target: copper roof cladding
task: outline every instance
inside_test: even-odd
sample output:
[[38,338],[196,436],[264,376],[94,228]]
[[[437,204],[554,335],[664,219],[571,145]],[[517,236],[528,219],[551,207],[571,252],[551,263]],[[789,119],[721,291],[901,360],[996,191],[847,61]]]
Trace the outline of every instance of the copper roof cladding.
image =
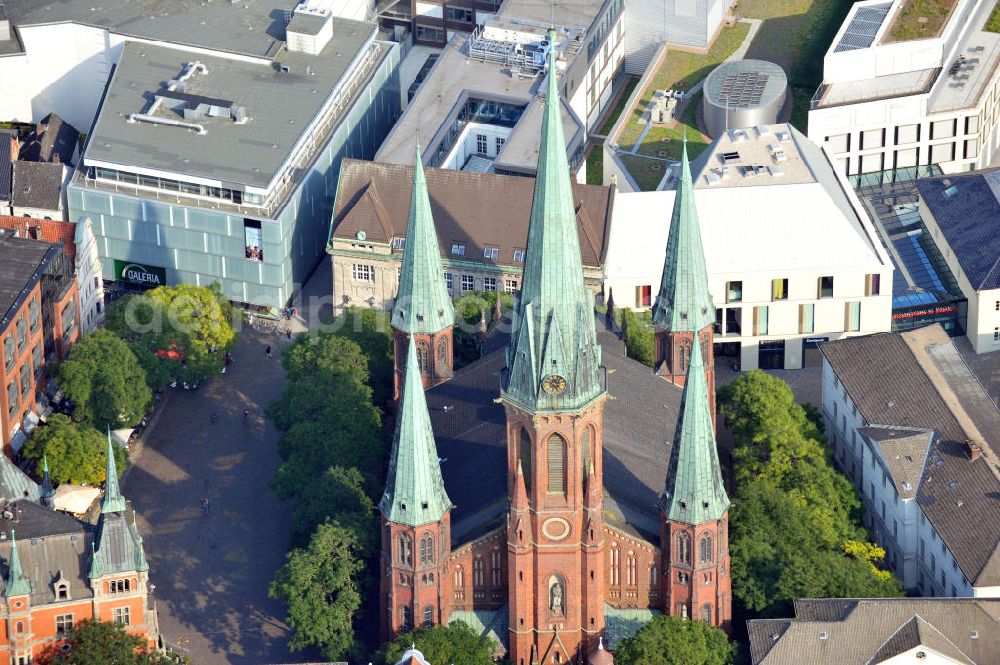
[[[513,251],[526,248],[535,178],[475,173],[445,169],[425,168],[426,180],[442,255],[447,260],[454,259],[450,250],[454,243],[467,245],[463,261],[524,266],[513,261]],[[332,221],[331,241],[356,239],[358,231],[364,231],[368,242],[389,243],[393,237],[405,237],[413,179],[413,167],[344,158],[341,168]],[[573,195],[580,234],[581,255],[585,266],[597,267],[603,264],[610,223],[614,194],[614,188],[573,183]],[[483,249],[488,246],[501,249],[496,260],[483,259]]]
[[[933,430],[938,436],[928,452],[916,491],[917,503],[953,555],[966,579],[974,586],[1000,586],[1000,481],[989,466],[1000,446],[1000,413],[964,362],[947,334],[937,324],[905,333],[884,333],[843,339],[822,344],[820,349],[868,424]],[[985,443],[982,457],[970,460],[965,441],[970,438]]]

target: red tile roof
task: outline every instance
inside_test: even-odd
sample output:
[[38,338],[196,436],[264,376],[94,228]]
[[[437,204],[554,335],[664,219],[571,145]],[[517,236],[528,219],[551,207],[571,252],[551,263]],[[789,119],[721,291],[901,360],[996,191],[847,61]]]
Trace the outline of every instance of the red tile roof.
[[[55,220],[45,220],[33,218],[0,215],[0,229],[11,230],[16,230],[20,238],[32,238],[53,243],[63,242],[66,256],[72,261],[75,257],[75,224],[70,222]],[[40,228],[40,236],[32,235],[30,229]]]

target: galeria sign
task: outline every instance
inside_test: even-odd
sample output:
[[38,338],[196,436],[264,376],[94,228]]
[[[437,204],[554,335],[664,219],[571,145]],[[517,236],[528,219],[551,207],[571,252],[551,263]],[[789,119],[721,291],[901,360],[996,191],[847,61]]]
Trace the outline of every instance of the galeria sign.
[[115,260],[115,274],[121,281],[146,286],[163,286],[166,282],[166,273],[164,268],[119,260]]

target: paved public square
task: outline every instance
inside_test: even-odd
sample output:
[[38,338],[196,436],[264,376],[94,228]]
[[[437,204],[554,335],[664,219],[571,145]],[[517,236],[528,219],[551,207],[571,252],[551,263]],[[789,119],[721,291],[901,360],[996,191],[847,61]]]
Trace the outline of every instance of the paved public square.
[[[136,507],[149,561],[163,640],[184,650],[197,665],[256,665],[297,661],[288,651],[289,629],[283,624],[284,610],[282,603],[267,597],[267,587],[284,558],[288,543],[288,506],[278,501],[267,487],[279,460],[276,450],[277,432],[264,416],[264,407],[279,395],[286,380],[280,362],[280,349],[287,341],[244,329],[234,351],[236,364],[197,391],[171,390],[134,457],[122,489]],[[270,341],[275,357],[267,360],[263,348]],[[209,515],[204,515],[200,506],[202,498],[209,498]],[[250,421],[243,423],[243,409],[249,409]],[[217,423],[211,424],[211,413],[218,413]]]

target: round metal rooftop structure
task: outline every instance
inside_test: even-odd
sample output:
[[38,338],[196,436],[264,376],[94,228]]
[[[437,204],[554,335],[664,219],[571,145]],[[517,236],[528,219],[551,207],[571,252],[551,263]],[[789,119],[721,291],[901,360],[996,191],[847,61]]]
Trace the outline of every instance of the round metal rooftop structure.
[[760,60],[736,60],[719,64],[704,81],[703,107],[706,129],[713,138],[730,129],[775,123],[787,97],[787,76],[781,67],[771,62]]

